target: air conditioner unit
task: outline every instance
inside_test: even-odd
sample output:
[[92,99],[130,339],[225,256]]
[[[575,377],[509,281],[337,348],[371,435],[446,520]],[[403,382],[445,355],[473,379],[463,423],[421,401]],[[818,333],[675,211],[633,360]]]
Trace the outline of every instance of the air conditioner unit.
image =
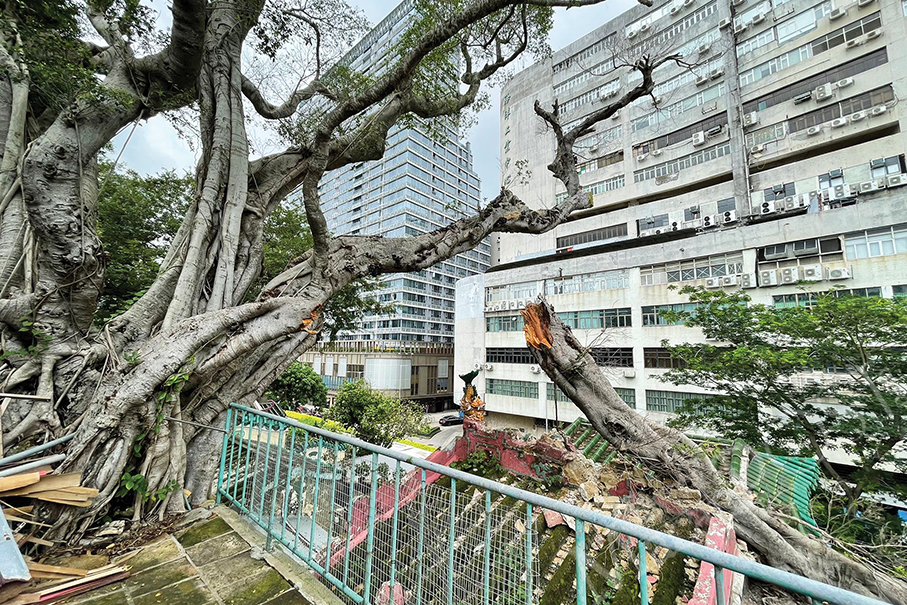
[[877,181],[868,181],[859,183],[858,188],[860,194],[876,191],[879,189]]
[[701,55],[706,54],[710,51],[711,47],[711,43],[705,42],[707,43],[700,44],[700,45],[697,49],[697,53]]
[[517,301],[517,307],[518,309],[522,309],[525,308],[526,302],[527,301],[521,300],[519,301]]
[[735,286],[738,284],[738,277],[735,275],[727,275],[729,276],[724,276],[720,278],[721,283],[722,287]]
[[636,376],[636,371],[632,369],[624,369],[623,372],[623,376],[626,378],[635,378]]
[[821,125],[817,125],[811,127],[807,129],[806,134],[808,136],[813,136],[818,134],[822,132],[822,127]]
[[670,9],[669,13],[672,17],[676,15],[682,10],[682,6],[680,5],[675,5]]
[[854,113],[849,116],[849,120],[852,122],[857,122],[863,120],[867,115],[867,111],[859,111]]
[[882,28],[878,28],[865,33],[865,40],[871,40],[880,37],[882,34]]
[[886,187],[895,187],[907,185],[907,175],[903,174],[897,174],[895,175],[889,175],[886,180]]
[[744,23],[740,23],[734,26],[734,33],[736,34],[740,34],[744,32],[748,26]]
[[750,148],[750,153],[753,155],[759,154],[763,153],[765,149],[765,145],[763,144],[756,144]]
[[641,33],[649,30],[650,28],[650,24],[647,23],[640,26],[638,31]]
[[747,127],[757,125],[759,122],[759,116],[758,112],[749,112],[743,116],[742,122],[744,127]]
[[688,7],[693,5],[695,2],[695,0],[684,0],[683,5],[684,7]]
[[839,178],[843,176],[843,170],[842,168],[838,168],[836,169],[832,169],[828,171],[828,174],[830,178]]
[[776,184],[772,186],[772,191],[776,194],[778,194],[784,192],[786,188],[784,184],[780,183],[781,184]]
[[482,368],[486,371],[490,372],[494,370],[494,365],[489,363],[485,363]]
[[785,267],[780,270],[781,276],[780,280],[782,284],[790,284],[797,283],[800,279],[800,266],[795,266],[793,267]]
[[502,303],[499,303],[494,306],[494,310],[497,311],[506,310],[506,306]]
[[747,289],[756,288],[758,285],[755,273],[745,273],[740,276],[740,284],[742,288]]
[[705,215],[702,219],[702,227],[705,228],[716,227],[719,223],[717,215]]
[[818,241],[814,239],[809,240],[804,240],[793,243],[793,254],[798,257],[803,256],[817,255],[819,251]]
[[786,211],[793,210],[799,207],[799,200],[797,196],[786,196],[781,203],[782,209]]
[[810,265],[801,266],[802,278],[805,281],[822,281],[824,277],[823,274],[823,269],[821,264],[816,264]]
[[864,7],[869,5],[875,1],[876,0],[858,0],[857,3],[858,7]]
[[766,16],[765,14],[761,13],[759,13],[753,17],[751,21],[751,25],[756,25],[761,23],[765,20]]
[[696,78],[695,82],[696,86],[701,86],[705,84],[709,81],[709,79],[708,75],[701,75]]
[[847,9],[843,7],[839,8],[836,8],[829,13],[829,20],[833,21],[839,19],[847,14]]
[[641,162],[645,160],[648,156],[648,155],[644,153],[636,156],[636,160],[637,162]]
[[706,136],[709,137],[713,137],[721,133],[722,129],[723,128],[719,125],[711,128],[705,132]]
[[870,109],[870,116],[874,116],[873,117],[881,115],[887,112],[887,105],[880,105]]
[[841,184],[843,185],[838,185],[833,188],[833,199],[845,199],[850,197],[854,197],[855,193],[850,186],[846,184]]
[[474,362],[473,369],[476,370],[480,370],[483,368],[483,364],[476,362],[475,364]]
[[658,156],[662,155],[663,151],[660,149],[655,149],[651,151],[651,155],[654,157],[658,157]]
[[638,35],[638,31],[636,30],[632,30],[626,34],[628,39],[632,39],[636,37]]
[[851,49],[863,45],[864,41],[863,37],[859,37],[846,41],[845,46],[846,49]]
[[871,168],[880,168],[885,165],[885,161],[886,161],[884,157],[880,158],[876,158],[871,160],[870,163]]
[[652,104],[653,106],[657,106],[663,103],[663,99],[664,101],[663,97],[659,96],[655,96],[651,98]]
[[834,90],[830,82],[816,88],[814,92],[814,97],[817,102],[827,100],[834,96]]
[[764,215],[776,212],[777,210],[775,201],[767,200],[761,204],[759,209],[759,213]]
[[539,365],[530,365],[529,367],[529,371],[536,374],[541,373],[541,369]]
[[517,309],[517,301],[513,300],[515,301],[509,301],[509,309],[513,310],[516,309]]
[[717,68],[713,70],[712,70],[709,75],[710,79],[716,79],[720,77],[724,74],[724,69],[722,68]]
[[694,147],[704,145],[706,142],[706,138],[705,133],[700,131],[693,134],[692,137],[692,143]]
[[608,91],[607,92],[605,96],[609,98],[616,96],[620,93],[618,89],[612,89]]
[[849,119],[845,116],[846,117],[837,118],[831,122],[831,128],[839,128],[847,125]]
[[828,268],[827,271],[827,280],[840,280],[847,279],[851,278],[851,274],[849,270],[844,268]]
[[761,270],[759,273],[759,285],[764,287],[767,286],[775,286],[779,284],[778,275],[778,269],[769,269],[767,270]]
[[724,29],[730,26],[731,24],[731,20],[726,18],[720,20],[718,26],[719,24],[719,29]]
[[716,289],[721,287],[721,278],[715,277],[710,277],[705,280],[705,287],[711,289]]
[[731,210],[725,212],[718,215],[720,220],[722,224],[727,224],[732,223],[737,221],[737,210]]
[[854,80],[852,77],[848,77],[835,82],[835,87],[841,89],[839,88],[844,88],[850,86],[854,84]]

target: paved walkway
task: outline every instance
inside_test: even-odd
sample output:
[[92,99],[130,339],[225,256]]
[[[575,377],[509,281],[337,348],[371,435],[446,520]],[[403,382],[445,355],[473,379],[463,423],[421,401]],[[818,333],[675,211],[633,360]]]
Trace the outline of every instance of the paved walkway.
[[235,513],[223,507],[216,507],[217,516],[145,546],[140,553],[128,561],[131,574],[127,580],[79,596],[64,602],[68,605],[260,605],[339,605],[339,600],[316,579],[297,566],[290,565],[289,557],[278,551],[266,554],[259,545],[265,539]]

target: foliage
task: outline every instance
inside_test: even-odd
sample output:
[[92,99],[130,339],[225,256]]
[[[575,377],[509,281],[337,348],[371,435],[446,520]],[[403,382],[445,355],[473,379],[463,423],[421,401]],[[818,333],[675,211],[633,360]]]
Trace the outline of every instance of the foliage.
[[[748,295],[683,288],[697,309],[673,314],[667,319],[702,329],[705,336],[728,344],[664,344],[685,366],[669,371],[663,379],[671,383],[702,386],[725,394],[687,401],[680,410],[674,426],[708,428],[728,438],[741,438],[760,448],[776,453],[816,456],[853,502],[863,490],[883,488],[884,476],[879,467],[889,465],[907,471],[907,462],[894,456],[907,437],[907,349],[907,300],[838,296],[834,292],[817,294],[811,307],[776,308],[751,303]],[[852,476],[853,486],[842,480],[824,458],[825,447],[840,448],[853,457],[858,469]],[[800,373],[829,370],[820,381],[803,381]]]
[[337,433],[351,433],[352,430],[336,422],[330,420],[292,411],[287,411],[286,416],[303,424],[313,426]]
[[100,300],[96,320],[103,323],[126,310],[147,290],[157,277],[160,264],[187,211],[195,188],[194,179],[188,175],[178,176],[173,170],[144,178],[132,170],[116,171],[111,163],[105,161],[100,168],[101,191],[99,197],[98,231],[108,259],[103,293]]
[[505,470],[498,459],[491,453],[485,450],[477,450],[470,454],[462,461],[452,463],[450,467],[466,472],[483,477],[496,479],[504,474]]
[[364,380],[346,383],[342,386],[327,413],[326,417],[352,429],[357,437],[374,444],[386,447],[405,435],[413,434],[424,427],[424,413],[420,406],[409,401],[402,401],[397,398],[372,390]]
[[295,361],[270,385],[267,396],[274,399],[286,410],[293,410],[305,405],[310,405],[320,408],[324,407],[327,401],[327,388],[322,378],[314,371],[312,367]]
[[406,439],[397,439],[396,442],[402,444],[406,445],[427,451],[432,452],[436,451],[438,448],[433,446],[410,440]]

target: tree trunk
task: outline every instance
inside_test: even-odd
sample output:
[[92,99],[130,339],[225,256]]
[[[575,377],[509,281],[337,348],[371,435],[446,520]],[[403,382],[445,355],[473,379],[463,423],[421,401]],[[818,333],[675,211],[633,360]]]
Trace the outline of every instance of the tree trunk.
[[616,449],[644,462],[647,467],[679,484],[698,489],[706,502],[733,515],[737,534],[762,555],[773,566],[817,580],[899,604],[907,603],[907,585],[846,557],[822,543],[799,532],[766,510],[754,504],[743,486],[729,484],[698,446],[680,432],[649,420],[626,405],[612,387],[587,350],[563,323],[546,300],[528,305],[524,311],[526,340],[535,357],[548,376],[580,409],[595,429]]

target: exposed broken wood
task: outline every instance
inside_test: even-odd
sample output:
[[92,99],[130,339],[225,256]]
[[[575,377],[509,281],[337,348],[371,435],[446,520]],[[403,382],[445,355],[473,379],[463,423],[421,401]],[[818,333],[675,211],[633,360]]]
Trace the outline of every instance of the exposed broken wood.
[[37,472],[20,474],[6,477],[0,477],[0,496],[15,495],[14,491],[21,489],[39,482],[41,478],[41,474]]
[[85,577],[88,573],[88,571],[78,568],[52,565],[42,564],[30,560],[27,564],[29,569],[33,575],[37,573],[48,574],[54,574],[57,576],[62,576]]
[[[74,473],[59,475],[47,475],[41,476],[37,473],[33,473],[38,476],[36,480],[17,488],[0,489],[0,497],[15,496],[25,496],[38,492],[74,488],[78,488],[81,477],[79,473]],[[7,479],[13,479],[21,475],[16,475]],[[8,478],[0,478],[1,481]]]

